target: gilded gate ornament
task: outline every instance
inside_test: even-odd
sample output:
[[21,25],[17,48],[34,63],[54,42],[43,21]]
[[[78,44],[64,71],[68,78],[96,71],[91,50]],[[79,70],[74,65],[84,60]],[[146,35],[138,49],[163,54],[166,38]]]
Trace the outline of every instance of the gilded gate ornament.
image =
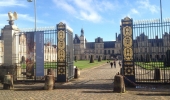
[[62,40],[58,40],[58,45],[59,49],[64,49],[65,47],[64,43],[65,44],[66,43]]
[[123,45],[126,47],[131,47],[132,45],[132,38],[128,36],[126,36],[123,40]]
[[58,60],[62,62],[66,61],[65,60],[65,51],[63,50],[58,50]]
[[58,74],[65,74],[65,67],[58,67]]
[[128,26],[127,26],[123,28],[123,35],[126,36],[131,36],[132,34],[132,28]]
[[64,31],[60,30],[58,33],[58,39],[61,40],[65,39],[65,36]]
[[134,71],[133,66],[129,66],[125,67],[125,75],[134,75]]
[[124,59],[125,61],[129,61],[133,60],[133,53],[132,48],[124,48]]

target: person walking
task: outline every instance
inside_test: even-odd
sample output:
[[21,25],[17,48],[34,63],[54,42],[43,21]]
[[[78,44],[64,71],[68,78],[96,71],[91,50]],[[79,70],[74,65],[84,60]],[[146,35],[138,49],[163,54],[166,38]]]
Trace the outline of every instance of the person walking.
[[116,62],[114,60],[114,66],[116,69]]
[[113,63],[111,62],[110,64],[112,69]]
[[121,68],[121,62],[119,60],[119,65]]

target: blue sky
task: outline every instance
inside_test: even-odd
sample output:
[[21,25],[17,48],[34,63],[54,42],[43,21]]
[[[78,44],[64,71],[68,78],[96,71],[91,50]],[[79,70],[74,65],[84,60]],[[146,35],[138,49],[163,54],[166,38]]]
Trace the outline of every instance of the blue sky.
[[[100,37],[102,37],[104,41],[110,41],[115,40],[115,32],[120,33],[120,22],[124,17],[128,16],[134,20],[156,19],[160,18],[160,0],[36,0],[37,22],[37,27],[45,27],[54,26],[60,22],[64,22],[67,25],[73,29],[73,33],[79,35],[80,37],[80,31],[82,27],[84,30],[84,34],[88,42],[94,42],[95,38]],[[7,12],[11,11],[12,12],[16,11],[18,14],[18,20],[15,21],[15,24],[20,28],[34,28],[34,3],[27,2],[27,0],[0,0],[0,28],[2,28],[9,23],[7,22],[8,18]],[[169,18],[170,16],[170,12],[169,10],[170,8],[169,3],[170,5],[170,0],[162,0],[162,10],[163,18]]]

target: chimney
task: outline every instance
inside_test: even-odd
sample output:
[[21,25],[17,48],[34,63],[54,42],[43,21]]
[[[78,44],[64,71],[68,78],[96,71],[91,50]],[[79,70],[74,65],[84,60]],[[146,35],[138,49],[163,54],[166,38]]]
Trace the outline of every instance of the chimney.
[[115,39],[117,42],[117,32],[116,35],[116,39]]

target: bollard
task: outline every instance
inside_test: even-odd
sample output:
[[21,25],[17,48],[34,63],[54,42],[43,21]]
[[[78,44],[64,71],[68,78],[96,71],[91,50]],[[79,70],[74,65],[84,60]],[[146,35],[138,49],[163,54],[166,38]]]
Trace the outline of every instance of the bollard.
[[161,78],[161,69],[159,68],[155,68],[154,71],[154,80],[160,80]]
[[54,73],[53,69],[47,69],[47,74],[53,75],[54,77]]
[[125,92],[125,86],[124,79],[122,75],[115,75],[114,79],[114,83],[113,90],[114,92],[123,93]]
[[47,90],[53,90],[54,86],[54,76],[52,75],[46,75],[45,78],[45,82],[44,89]]
[[3,89],[9,89],[7,90],[13,89],[13,76],[9,74],[9,71],[8,74],[4,76],[4,78]]
[[[52,69],[47,69],[48,76],[49,75],[53,75],[54,76],[54,70]],[[55,76],[54,78],[53,76],[54,87],[55,89]]]
[[74,78],[79,78],[80,76],[80,70],[76,67],[75,69]]

